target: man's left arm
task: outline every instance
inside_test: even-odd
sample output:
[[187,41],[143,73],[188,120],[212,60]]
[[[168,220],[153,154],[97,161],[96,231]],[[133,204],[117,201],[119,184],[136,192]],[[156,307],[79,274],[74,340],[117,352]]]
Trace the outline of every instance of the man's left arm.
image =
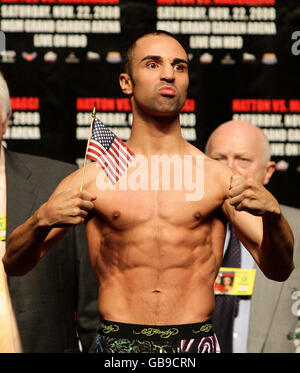
[[267,277],[273,280],[280,281],[284,281],[288,278],[294,267],[293,256],[294,239],[292,231],[287,221],[282,213],[278,202],[272,194],[261,184],[252,178],[235,174],[231,176],[228,196],[223,205],[223,211],[231,223],[240,240],[249,251],[260,268]]

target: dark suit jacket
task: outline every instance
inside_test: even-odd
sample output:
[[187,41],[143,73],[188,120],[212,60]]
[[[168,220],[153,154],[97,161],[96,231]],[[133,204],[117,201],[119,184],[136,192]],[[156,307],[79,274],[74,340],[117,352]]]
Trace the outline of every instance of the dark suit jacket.
[[[294,234],[294,258],[295,268],[288,279],[283,282],[274,281],[267,278],[258,267],[255,263],[256,275],[254,289],[251,299],[249,327],[247,346],[248,353],[294,353],[295,347],[292,336],[295,331],[299,319],[293,310],[293,305],[296,306],[296,299],[293,299],[293,294],[300,291],[300,210],[289,206],[280,205],[283,214],[289,223]],[[226,319],[224,319],[224,312],[215,312],[213,318],[218,326],[219,322],[226,323]]]
[[296,306],[297,298],[293,300],[293,294],[297,294],[300,290],[300,210],[292,207],[281,205],[282,212],[289,223],[294,234],[294,259],[295,267],[289,278],[284,282],[278,282],[267,279],[255,264],[257,271],[255,285],[251,303],[251,307],[248,342],[248,352],[261,353],[259,352],[270,353],[291,353],[295,352],[295,347],[292,336],[295,331],[299,319],[293,311],[293,305]]
[[[78,350],[78,344],[77,331],[84,351],[88,351],[95,337],[98,318],[97,303],[98,287],[90,264],[83,225],[70,229],[64,238],[50,250],[44,258],[28,274],[18,277],[8,277],[8,284],[24,350],[24,352],[53,352],[57,353]],[[7,191],[7,236],[28,218],[47,200],[57,185],[62,179],[75,170],[76,166],[54,160],[13,152],[5,150]]]

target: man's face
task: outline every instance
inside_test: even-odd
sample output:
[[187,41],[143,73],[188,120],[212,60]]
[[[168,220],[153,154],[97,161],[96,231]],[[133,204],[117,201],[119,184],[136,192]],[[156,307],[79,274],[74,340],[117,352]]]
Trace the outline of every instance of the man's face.
[[224,126],[221,130],[215,132],[211,137],[207,151],[207,153],[210,157],[228,165],[228,166],[242,174],[257,180],[263,184],[267,184],[275,169],[275,163],[266,161],[266,152],[265,143],[263,137],[258,135],[255,129],[235,126],[236,128]]
[[184,49],[176,40],[171,37],[164,35],[148,35],[138,40],[132,54],[132,77],[131,86],[133,97],[132,104],[145,113],[152,116],[165,116],[176,115],[183,106],[186,99],[189,81],[188,72],[188,58]]

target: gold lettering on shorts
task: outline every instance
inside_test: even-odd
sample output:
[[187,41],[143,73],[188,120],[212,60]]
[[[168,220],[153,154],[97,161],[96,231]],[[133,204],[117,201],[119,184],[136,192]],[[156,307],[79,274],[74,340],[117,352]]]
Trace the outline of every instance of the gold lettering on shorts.
[[133,330],[133,334],[142,334],[148,336],[158,335],[162,338],[166,339],[173,335],[175,335],[179,333],[179,330],[176,328],[171,328],[167,330],[163,330],[156,328],[145,328],[140,331],[137,331]]
[[118,326],[114,324],[106,325],[102,323],[100,323],[100,327],[104,333],[116,332],[119,331],[119,327]]
[[209,332],[212,328],[212,324],[206,324],[202,326],[201,325],[200,329],[196,330],[195,329],[191,330],[194,331],[192,332],[196,334],[202,332]]

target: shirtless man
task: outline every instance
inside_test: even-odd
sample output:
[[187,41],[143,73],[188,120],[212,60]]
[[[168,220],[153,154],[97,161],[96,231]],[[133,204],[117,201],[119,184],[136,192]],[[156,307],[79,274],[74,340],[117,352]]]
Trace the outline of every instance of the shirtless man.
[[[186,99],[189,80],[187,54],[179,42],[166,32],[155,32],[140,37],[129,50],[126,71],[120,75],[120,84],[123,92],[130,96],[133,114],[132,133],[127,145],[136,154],[150,161],[152,155],[204,157],[204,194],[198,201],[186,201],[186,188],[165,190],[146,188],[121,190],[116,185],[110,189],[101,188],[104,178],[99,177],[99,167],[94,163],[88,164],[83,192],[78,192],[82,170],[76,171],[61,182],[48,201],[37,210],[32,217],[14,231],[9,239],[4,264],[8,275],[20,275],[30,270],[65,232],[69,226],[85,222],[91,263],[99,282],[99,310],[101,321],[97,343],[97,352],[218,352],[218,342],[213,332],[210,317],[214,307],[213,285],[221,265],[226,219],[233,225],[239,237],[267,277],[283,282],[290,274],[293,268],[293,236],[289,226],[281,213],[278,202],[264,187],[253,180],[234,173],[231,169],[217,161],[210,159],[182,138],[179,117],[179,113]],[[136,171],[138,161],[133,163],[127,170],[128,181]],[[141,175],[151,177],[151,167],[143,167]]]

